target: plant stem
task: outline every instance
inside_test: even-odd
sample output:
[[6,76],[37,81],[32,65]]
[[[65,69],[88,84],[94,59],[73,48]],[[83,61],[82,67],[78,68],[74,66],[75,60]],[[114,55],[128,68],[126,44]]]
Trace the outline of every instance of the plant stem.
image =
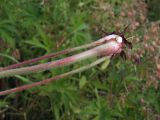
[[20,63],[10,65],[3,68],[0,68],[0,71],[4,71],[5,70],[17,68],[25,65],[34,63],[44,59],[53,58],[57,57],[61,55],[67,54],[78,50],[85,49],[97,46],[97,45],[104,44],[102,43],[106,40],[103,38],[102,38],[97,41],[84,45],[73,48],[68,49],[64,50],[54,53],[49,54],[35,58],[28,60],[24,61]]
[[107,59],[111,58],[109,57],[103,57],[99,59],[94,62],[93,62],[90,64],[79,68],[71,71],[70,72],[66,72],[66,73],[55,76],[55,77],[44,80],[37,82],[27,85],[25,85],[11,89],[3,91],[0,92],[0,95],[5,95],[10,93],[17,92],[28,89],[41,85],[49,83],[49,82],[57,80],[68,76],[72,75],[76,73],[81,72],[85,70],[89,69],[95,66],[96,66],[96,65],[101,63]]
[[79,61],[89,58],[96,57],[102,55],[110,56],[116,53],[119,49],[119,45],[115,41],[111,41],[91,49],[75,55],[58,60],[51,62],[46,63],[37,65],[35,65],[28,67],[19,68],[15,69],[7,70],[0,72],[0,78],[12,76],[17,75],[21,75],[26,74],[33,73],[41,71],[47,70],[58,67],[63,67],[61,66],[72,64]]

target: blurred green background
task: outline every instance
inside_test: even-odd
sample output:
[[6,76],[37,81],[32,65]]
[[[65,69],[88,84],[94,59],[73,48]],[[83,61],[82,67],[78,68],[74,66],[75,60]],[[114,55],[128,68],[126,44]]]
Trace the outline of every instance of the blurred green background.
[[[159,120],[160,118],[160,44],[160,5],[159,0],[88,0],[4,0],[0,0],[0,66],[3,67],[18,62],[54,52],[88,43],[98,39],[104,36],[103,30],[109,33],[116,31],[121,31],[128,25],[130,25],[125,35],[127,38],[134,36],[134,38],[129,40],[133,45],[133,49],[131,50],[126,49],[127,59],[126,61],[118,56],[112,59],[108,67],[104,70],[100,69],[100,65],[91,69],[52,83],[21,92],[7,95],[7,96],[0,97],[0,120]],[[18,76],[10,78],[5,78],[0,80],[0,90],[3,90],[25,84],[30,84],[65,72],[89,63],[91,61],[84,61],[66,68],[54,69],[46,72],[22,76]],[[50,60],[44,60],[39,63],[43,63]]]

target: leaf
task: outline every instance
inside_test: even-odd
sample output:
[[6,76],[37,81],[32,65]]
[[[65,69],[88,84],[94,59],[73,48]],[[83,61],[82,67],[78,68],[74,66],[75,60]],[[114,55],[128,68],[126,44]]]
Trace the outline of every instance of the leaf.
[[17,63],[19,62],[13,57],[6,54],[0,53],[0,56],[2,56],[7,58]]
[[22,82],[27,83],[31,83],[33,82],[28,79],[22,76],[18,75],[15,76],[20,79]]
[[86,78],[87,77],[83,76],[82,77],[80,80],[79,85],[80,89],[82,89],[85,85],[87,82]]
[[48,51],[48,49],[45,45],[35,38],[34,38],[30,41],[25,41],[25,43],[32,45],[35,47],[43,49],[47,51]]
[[107,58],[106,59],[103,64],[102,64],[100,69],[103,70],[105,70],[108,66],[110,62],[110,60],[111,59]]
[[0,101],[0,108],[4,108],[8,103],[5,101]]

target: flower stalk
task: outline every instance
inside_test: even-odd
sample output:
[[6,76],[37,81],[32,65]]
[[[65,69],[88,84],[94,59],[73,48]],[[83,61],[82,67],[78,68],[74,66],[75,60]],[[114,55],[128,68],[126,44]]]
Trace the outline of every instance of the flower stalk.
[[58,57],[58,56],[70,53],[76,51],[83,49],[87,49],[93,47],[103,44],[105,42],[106,42],[107,39],[109,40],[110,38],[108,37],[106,40],[106,37],[104,37],[97,41],[84,45],[73,48],[71,48],[64,50],[54,53],[49,54],[35,58],[31,59],[15,64],[10,65],[3,68],[0,68],[0,71],[2,71],[10,69],[14,69],[28,64],[32,64],[41,60],[45,59]]
[[[0,74],[0,78],[8,77],[16,75],[21,75],[33,73],[48,70],[54,68],[61,67],[67,65],[72,64],[79,61],[86,59],[103,55],[108,56],[110,56],[120,51],[120,45],[115,41],[110,41],[103,44],[88,50],[78,54],[68,57],[58,60],[50,62],[37,65],[30,66],[28,67],[18,68],[6,70],[1,71]],[[103,41],[107,39],[100,39],[98,42],[95,42],[97,44],[99,42],[100,43],[105,42]],[[93,45],[92,43],[91,45]]]
[[[24,62],[12,65],[2,68],[1,67],[0,74],[0,78],[8,77],[18,75],[24,75],[32,73],[39,72],[43,71],[48,70],[59,67],[64,67],[62,66],[68,65],[87,59],[100,56],[101,58],[90,64],[71,71],[58,75],[54,77],[50,78],[37,82],[35,82],[31,84],[21,86],[11,89],[3,91],[0,92],[0,95],[3,95],[28,89],[45,84],[49,83],[49,82],[57,80],[79,72],[81,72],[97,65],[108,59],[114,55],[121,52],[125,52],[123,50],[123,46],[126,44],[130,46],[131,45],[124,37],[123,35],[122,37],[119,35],[113,34],[104,37],[100,39],[99,40],[86,45],[81,46],[65,50],[55,53],[43,56],[29,60],[25,61]],[[85,48],[89,48],[89,49],[83,52],[64,58],[50,62],[45,63],[26,67],[21,67],[21,66],[33,63],[43,59],[51,58],[55,57],[82,49],[87,49]]]
[[109,59],[109,57],[103,57],[94,62],[90,64],[77,69],[73,70],[69,72],[67,72],[63,74],[58,75],[52,78],[47,79],[37,82],[35,82],[31,84],[25,85],[11,89],[3,91],[0,92],[0,95],[5,95],[10,93],[17,92],[28,89],[38,86],[49,83],[50,82],[63,78],[69,76],[73,75],[73,74],[81,72],[91,68],[103,62],[107,59]]

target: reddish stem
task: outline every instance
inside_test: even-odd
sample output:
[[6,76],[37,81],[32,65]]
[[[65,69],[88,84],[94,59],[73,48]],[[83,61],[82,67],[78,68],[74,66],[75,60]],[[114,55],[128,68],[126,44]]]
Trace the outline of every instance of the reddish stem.
[[57,56],[69,53],[70,51],[71,53],[71,49],[66,49],[68,50],[64,50],[59,52],[46,55],[38,57],[39,58],[36,58],[24,61],[20,63],[11,65],[5,67],[0,69],[0,71],[4,71],[5,70],[17,68],[24,65],[34,63],[41,60],[51,58],[57,57]]
[[24,61],[20,63],[10,65],[3,68],[0,68],[0,71],[9,70],[10,69],[14,69],[25,65],[37,62],[44,59],[53,58],[58,57],[58,56],[66,54],[74,51],[86,48],[95,47],[95,46],[103,44],[103,42],[98,43],[100,42],[94,42],[86,45],[85,45],[69,49],[60,51],[55,53],[53,53],[46,55],[35,58],[28,60]]
[[24,61],[20,63],[10,65],[3,68],[0,68],[0,71],[4,71],[5,70],[17,68],[25,65],[37,62],[44,59],[53,58],[57,57],[61,55],[62,55],[78,50],[88,48],[94,47],[105,43],[106,41],[110,40],[112,35],[108,36],[107,36],[100,39],[94,42],[88,44],[73,48],[65,50],[63,50],[59,52],[53,53],[46,55],[35,58],[28,60]]
[[69,72],[67,72],[63,74],[58,75],[52,78],[47,79],[37,82],[31,83],[33,84],[25,85],[11,89],[3,91],[0,92],[0,95],[5,95],[10,93],[17,92],[28,89],[38,86],[49,83],[49,82],[57,80],[63,78],[67,76],[72,75],[76,73],[81,72],[97,65],[98,64],[99,64],[106,60],[107,57],[105,57],[98,59],[98,60],[90,64],[77,69],[73,70]]

